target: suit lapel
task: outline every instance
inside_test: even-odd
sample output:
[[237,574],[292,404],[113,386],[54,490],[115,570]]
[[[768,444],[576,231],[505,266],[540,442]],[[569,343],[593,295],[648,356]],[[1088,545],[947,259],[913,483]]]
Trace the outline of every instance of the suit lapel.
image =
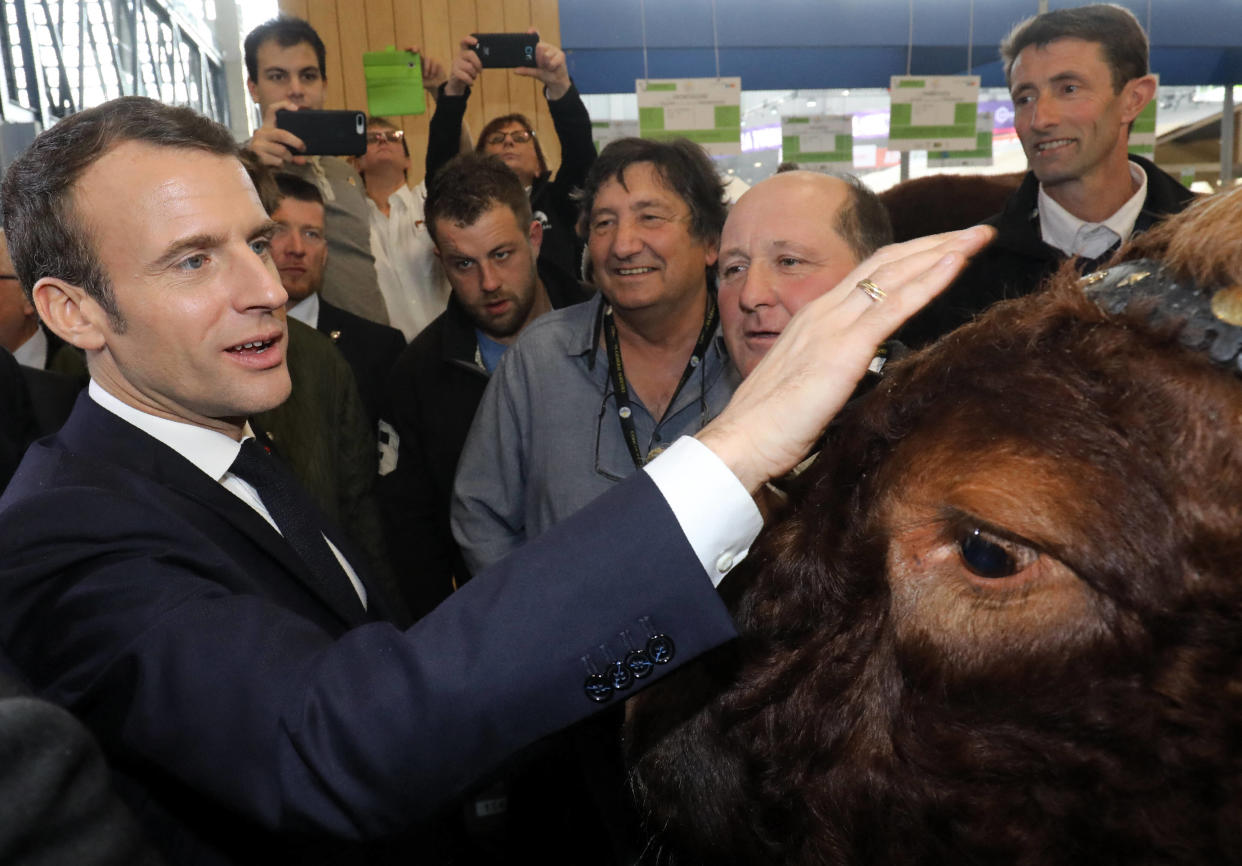
[[[216,513],[268,555],[349,627],[369,621],[351,586],[326,588],[279,533],[261,516],[231,492],[166,445],[99,406],[84,391],[59,437],[72,451],[99,458],[137,472]],[[353,596],[350,603],[344,592]]]

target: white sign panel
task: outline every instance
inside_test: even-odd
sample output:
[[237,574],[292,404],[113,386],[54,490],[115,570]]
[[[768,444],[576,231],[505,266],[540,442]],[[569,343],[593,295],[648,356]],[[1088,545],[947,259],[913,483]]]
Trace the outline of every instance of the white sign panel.
[[592,121],[592,136],[597,152],[602,150],[607,144],[616,139],[639,136],[639,125],[637,120],[624,120],[620,121]]
[[972,150],[977,146],[976,121],[980,81],[980,76],[892,76],[890,83],[891,113],[890,118],[889,149],[901,151],[923,150],[930,151],[949,151]]
[[740,108],[741,78],[723,78],[636,80],[636,88],[639,110],[639,130],[642,137],[663,140],[682,137],[698,142],[712,155],[735,155],[741,153],[741,113]]
[[797,162],[801,168],[849,171],[853,166],[853,141],[852,120],[851,116],[816,116],[812,117],[787,117],[782,120],[782,161]]
[[976,133],[976,145],[973,149],[958,151],[928,151],[927,156],[927,167],[936,167],[989,166],[993,164],[993,115],[989,112],[978,113]]

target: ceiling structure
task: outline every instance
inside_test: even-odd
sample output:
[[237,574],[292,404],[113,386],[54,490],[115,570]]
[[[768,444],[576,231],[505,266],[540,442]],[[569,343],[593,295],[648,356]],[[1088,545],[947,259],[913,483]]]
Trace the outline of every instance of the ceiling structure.
[[[888,87],[890,75],[981,74],[983,86],[1005,86],[996,46],[1015,23],[1041,10],[1086,5],[1074,0],[946,0],[608,0],[559,0],[561,38],[575,82],[583,93],[633,92],[635,78],[741,76],[745,90]],[[1152,43],[1151,65],[1165,86],[1242,83],[1242,0],[1121,0],[1144,24]]]

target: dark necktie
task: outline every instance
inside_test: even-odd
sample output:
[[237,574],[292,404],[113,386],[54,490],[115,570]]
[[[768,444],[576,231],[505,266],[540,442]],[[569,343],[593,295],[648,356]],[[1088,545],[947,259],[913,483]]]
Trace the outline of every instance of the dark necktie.
[[229,470],[254,488],[285,539],[317,579],[319,590],[343,610],[359,610],[361,600],[354,586],[327,542],[323,533],[324,519],[318,509],[285,468],[254,439],[246,439]]

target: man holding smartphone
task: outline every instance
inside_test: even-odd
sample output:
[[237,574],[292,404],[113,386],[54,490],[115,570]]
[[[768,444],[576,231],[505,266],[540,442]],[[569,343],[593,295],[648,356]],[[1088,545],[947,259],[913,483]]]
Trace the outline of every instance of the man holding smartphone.
[[371,248],[369,208],[363,183],[354,168],[342,158],[330,156],[301,156],[305,144],[292,132],[276,127],[277,110],[323,109],[326,84],[325,46],[317,33],[305,20],[283,15],[262,24],[246,36],[244,49],[250,95],[262,112],[263,123],[246,146],[267,166],[296,175],[316,185],[324,195],[330,253],[322,290],[322,297],[343,309],[384,325],[390,321],[378,283],[375,262]]
[[[534,46],[534,65],[513,67],[514,74],[538,79],[544,86],[544,94],[562,150],[561,164],[553,177],[529,119],[520,114],[509,114],[488,120],[478,139],[475,152],[498,155],[518,176],[529,195],[534,215],[543,225],[543,241],[539,256],[539,263],[556,271],[558,282],[571,283],[577,281],[583,245],[574,230],[578,209],[571,197],[572,191],[583,184],[596,156],[589,115],[569,75],[562,49],[540,40]],[[430,121],[426,166],[428,180],[456,154],[462,121],[471,89],[485,65],[476,50],[479,40],[473,35],[461,39],[461,50],[437,99],[435,112]]]

